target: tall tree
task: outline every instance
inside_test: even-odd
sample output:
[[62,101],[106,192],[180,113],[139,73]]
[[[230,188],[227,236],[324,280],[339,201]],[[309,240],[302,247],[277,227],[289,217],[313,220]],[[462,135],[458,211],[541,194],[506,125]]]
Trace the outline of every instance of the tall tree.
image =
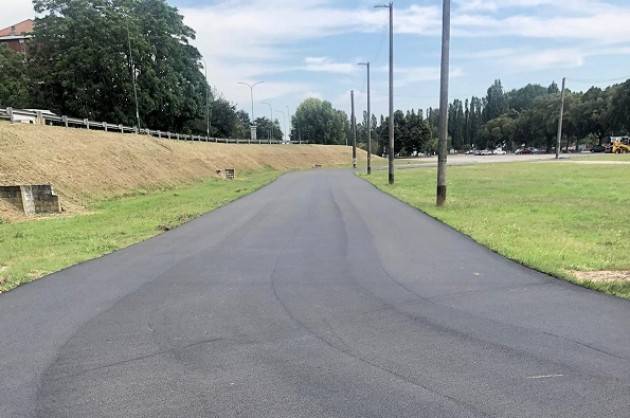
[[136,125],[133,80],[137,79],[138,102],[142,124],[155,129],[182,131],[189,123],[204,116],[208,85],[200,70],[200,53],[189,43],[195,36],[194,31],[183,23],[183,17],[164,0],[33,0],[34,7],[40,18],[36,19],[33,45],[30,55],[30,64],[40,84],[35,88],[42,93],[38,96],[43,105],[64,114],[131,125]]
[[0,44],[0,107],[9,107],[20,108],[29,107],[32,101],[29,91],[29,87],[28,68],[23,55],[15,52],[6,46]]
[[492,86],[488,89],[486,98],[485,99],[485,105],[483,111],[483,119],[485,123],[503,114],[507,109],[507,103],[502,84],[500,80],[496,80]]
[[308,98],[299,105],[293,117],[293,126],[299,126],[304,140],[312,143],[327,144],[345,144],[347,115],[334,109],[330,102],[325,101],[315,98]]
[[[270,137],[275,140],[283,140],[283,134],[282,129],[277,119],[272,122],[271,120],[265,117],[260,117],[256,119],[255,123],[257,127],[257,138],[260,140],[265,140]],[[272,135],[273,130],[273,137]]]

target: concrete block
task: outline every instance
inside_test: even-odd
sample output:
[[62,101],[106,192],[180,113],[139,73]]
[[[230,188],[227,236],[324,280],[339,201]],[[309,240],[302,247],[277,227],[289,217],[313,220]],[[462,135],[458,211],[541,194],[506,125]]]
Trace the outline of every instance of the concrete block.
[[59,197],[55,194],[52,185],[9,185],[7,186],[0,186],[0,200],[7,202],[28,216],[43,213],[60,213],[62,210]]

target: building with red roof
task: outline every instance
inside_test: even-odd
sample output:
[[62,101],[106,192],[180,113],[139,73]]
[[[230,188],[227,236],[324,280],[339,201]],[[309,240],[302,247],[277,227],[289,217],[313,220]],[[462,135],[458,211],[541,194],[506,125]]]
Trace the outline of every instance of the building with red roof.
[[26,52],[26,41],[32,37],[34,22],[31,18],[2,29],[0,29],[0,45],[6,45],[17,52],[23,53]]

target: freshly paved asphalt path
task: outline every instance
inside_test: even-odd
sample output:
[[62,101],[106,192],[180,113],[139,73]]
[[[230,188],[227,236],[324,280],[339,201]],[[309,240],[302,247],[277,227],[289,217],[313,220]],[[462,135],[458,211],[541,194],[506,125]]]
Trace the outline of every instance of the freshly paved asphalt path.
[[592,292],[529,270],[493,254],[459,234],[371,187],[348,171],[325,170],[287,174],[265,189],[147,242],[64,271],[0,296],[0,417],[482,417],[630,417],[630,302]]

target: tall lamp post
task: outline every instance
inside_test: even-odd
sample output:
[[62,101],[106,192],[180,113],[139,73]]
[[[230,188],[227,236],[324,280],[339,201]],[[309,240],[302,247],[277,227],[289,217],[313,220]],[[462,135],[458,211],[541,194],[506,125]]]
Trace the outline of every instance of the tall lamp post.
[[[129,14],[126,9],[123,13],[125,23],[127,42],[128,54],[131,77],[133,89],[134,97],[135,113],[137,128],[140,129],[141,127],[139,107],[138,98],[138,93],[136,72],[135,65],[132,52],[130,36],[129,19]],[[107,11],[107,6],[94,6],[96,10]],[[108,2],[108,6],[112,6]]]
[[288,130],[287,135],[287,139],[290,143],[291,139],[292,127],[292,120],[290,110],[288,105],[286,106],[288,122],[287,128]]
[[366,62],[362,63],[357,64],[366,67],[367,71],[367,137],[368,141],[367,160],[367,174],[370,175],[371,173],[371,103],[370,80],[370,62]]
[[254,94],[253,92],[255,87],[260,84],[264,83],[264,81],[259,81],[252,84],[245,82],[238,82],[237,84],[243,85],[249,87],[250,91],[251,103],[251,130],[251,135],[250,142],[256,140],[256,135],[254,109]]
[[272,140],[273,138],[274,127],[273,114],[273,108],[271,104],[267,102],[261,102],[264,104],[270,107],[271,122],[270,137],[269,139]]
[[390,185],[394,184],[394,159],[395,155],[394,130],[394,116],[393,93],[393,1],[386,5],[377,5],[376,8],[389,8],[389,90],[389,146],[388,171],[389,183]]
[[356,168],[357,164],[357,156],[356,147],[357,133],[356,120],[355,111],[354,90],[351,90],[351,114],[352,136],[352,160],[353,168],[357,169]]
[[[283,122],[282,124],[284,128],[285,131],[286,131],[286,122],[285,115],[284,111],[280,111],[280,113],[282,117]],[[285,132],[283,132],[282,137],[282,142],[284,142],[284,136],[286,132]]]
[[136,75],[136,71],[131,48],[130,34],[129,25],[129,19],[127,14],[125,14],[125,18],[128,44],[129,56],[132,74],[132,81],[134,93],[135,109],[136,116],[137,126],[140,130],[141,126],[139,109],[138,96]]
[[210,137],[211,123],[210,111],[211,112],[210,106],[210,101],[211,89],[210,84],[208,78],[208,68],[207,63],[205,59],[203,59],[204,68],[205,76],[208,88],[206,96],[206,136],[209,140]]

